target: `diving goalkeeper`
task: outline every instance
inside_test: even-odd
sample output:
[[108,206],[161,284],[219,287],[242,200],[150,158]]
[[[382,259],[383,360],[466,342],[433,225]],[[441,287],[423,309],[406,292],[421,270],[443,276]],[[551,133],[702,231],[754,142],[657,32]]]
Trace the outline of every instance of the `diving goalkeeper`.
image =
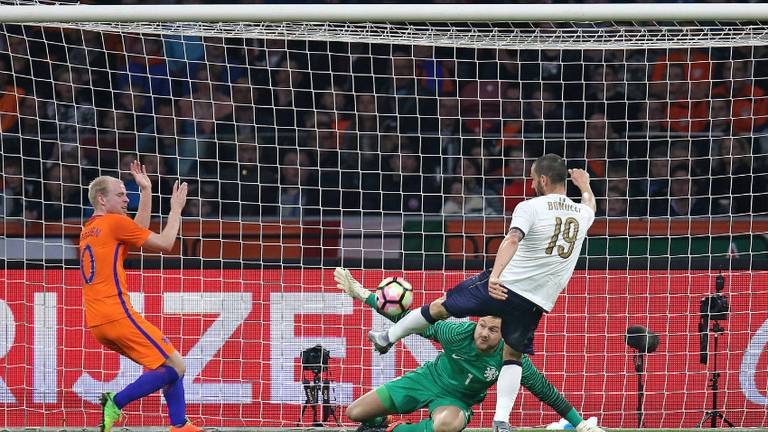
[[[435,430],[457,432],[463,430],[471,419],[472,406],[482,402],[491,386],[495,384],[503,363],[501,337],[501,319],[493,316],[479,317],[478,322],[457,322],[439,321],[421,332],[420,336],[439,342],[444,351],[433,360],[406,374],[369,392],[353,402],[345,412],[350,420],[362,423],[360,431],[431,432]],[[543,375],[532,364],[527,355],[523,355],[521,384],[540,400],[552,408],[581,432],[604,432],[592,421],[586,421]],[[336,268],[334,275],[338,287],[352,297],[364,302],[382,315],[394,322],[409,312],[393,317],[387,316],[378,311],[375,294],[365,288],[344,268]],[[431,417],[416,424],[397,422],[386,425],[387,414],[406,414],[427,407]]]

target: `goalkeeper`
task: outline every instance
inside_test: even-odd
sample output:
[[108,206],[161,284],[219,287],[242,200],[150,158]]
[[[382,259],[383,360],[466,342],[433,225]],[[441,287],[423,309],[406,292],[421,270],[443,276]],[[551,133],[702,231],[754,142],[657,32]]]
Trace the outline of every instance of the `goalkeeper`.
[[[440,321],[421,332],[420,336],[439,342],[444,350],[435,359],[404,375],[369,392],[352,403],[346,410],[347,417],[362,424],[360,430],[395,432],[430,432],[434,430],[456,432],[463,430],[471,419],[473,405],[481,403],[487,394],[487,389],[495,383],[502,366],[501,319],[493,316],[480,317],[477,323]],[[580,415],[546,379],[524,354],[522,358],[522,385],[582,432],[603,432],[594,421],[586,421]],[[334,275],[338,287],[354,298],[363,301],[389,320],[396,321],[407,312],[392,318],[378,311],[375,295],[352,277],[349,271],[343,268],[336,268]],[[407,414],[425,407],[429,409],[430,418],[415,424],[394,423],[386,425],[387,414]]]

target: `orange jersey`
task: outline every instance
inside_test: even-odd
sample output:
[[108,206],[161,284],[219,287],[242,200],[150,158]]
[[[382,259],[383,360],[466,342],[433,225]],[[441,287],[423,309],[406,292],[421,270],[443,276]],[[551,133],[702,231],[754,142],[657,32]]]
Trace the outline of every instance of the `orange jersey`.
[[86,311],[86,321],[89,328],[137,314],[131,305],[127,290],[126,275],[123,264],[128,252],[128,246],[140,247],[153,232],[142,227],[127,216],[115,214],[94,216],[86,222],[80,236],[80,268],[83,281],[83,292]]

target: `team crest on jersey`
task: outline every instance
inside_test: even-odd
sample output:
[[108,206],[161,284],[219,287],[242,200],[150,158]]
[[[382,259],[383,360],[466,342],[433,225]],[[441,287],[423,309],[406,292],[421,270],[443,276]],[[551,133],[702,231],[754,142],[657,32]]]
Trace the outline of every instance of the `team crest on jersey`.
[[491,381],[497,378],[499,374],[499,371],[494,367],[490,366],[484,371],[484,376],[487,381]]

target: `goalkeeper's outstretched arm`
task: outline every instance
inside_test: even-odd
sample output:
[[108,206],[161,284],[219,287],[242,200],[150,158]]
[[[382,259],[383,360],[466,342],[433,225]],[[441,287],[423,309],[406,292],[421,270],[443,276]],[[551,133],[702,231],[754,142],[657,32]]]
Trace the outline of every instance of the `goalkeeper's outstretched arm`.
[[362,286],[350,273],[348,269],[337,267],[334,272],[334,279],[336,280],[338,288],[346,293],[353,298],[361,301],[369,306],[382,316],[395,323],[410,311],[405,311],[402,313],[395,316],[390,316],[383,313],[379,310],[374,293]]

